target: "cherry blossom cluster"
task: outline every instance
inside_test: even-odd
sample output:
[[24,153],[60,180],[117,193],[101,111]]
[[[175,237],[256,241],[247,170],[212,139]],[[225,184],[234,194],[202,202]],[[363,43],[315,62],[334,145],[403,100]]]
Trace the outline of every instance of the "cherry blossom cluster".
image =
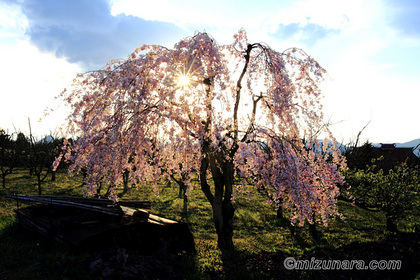
[[[163,177],[170,179],[171,175],[182,175],[187,186],[195,174],[227,172],[226,166],[235,166],[235,175],[243,178],[244,184],[250,182],[265,192],[268,198],[279,207],[289,208],[292,223],[313,222],[313,215],[319,217],[325,225],[331,216],[337,215],[336,199],[339,193],[337,185],[344,181],[338,170],[345,167],[344,159],[337,151],[336,143],[323,121],[319,84],[326,72],[315,60],[299,49],[289,49],[280,53],[261,43],[250,43],[243,29],[234,35],[234,42],[229,45],[220,45],[206,33],[197,33],[192,37],[182,39],[171,49],[155,45],[144,45],[137,49],[124,60],[111,60],[103,69],[78,75],[70,88],[64,91],[61,96],[71,107],[72,113],[69,117],[69,132],[78,137],[73,145],[66,144],[63,153],[71,163],[70,173],[85,172],[86,176],[87,194],[94,194],[100,183],[105,183],[116,188],[121,185],[124,172],[129,172],[130,180],[134,182],[154,184],[158,193],[157,182]],[[321,134],[328,135],[322,142],[318,139]],[[211,179],[203,178],[202,184]]]

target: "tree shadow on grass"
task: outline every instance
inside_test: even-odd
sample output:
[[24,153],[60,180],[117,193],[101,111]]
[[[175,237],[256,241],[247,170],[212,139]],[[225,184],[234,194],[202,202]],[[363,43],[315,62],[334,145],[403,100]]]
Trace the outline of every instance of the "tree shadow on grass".
[[66,244],[57,242],[51,242],[32,232],[23,229],[12,221],[7,221],[0,229],[0,279],[90,279],[85,264],[85,254],[73,249],[72,247]]
[[[228,252],[223,254],[223,272],[216,278],[229,279],[346,279],[415,279],[416,275],[420,274],[420,240],[418,234],[410,233],[389,234],[384,240],[377,242],[356,242],[337,248],[329,248],[319,247],[298,257],[292,255],[281,251],[277,252],[265,252],[257,254],[249,254],[240,251]],[[349,265],[341,262],[342,267],[334,269],[315,269],[315,265],[314,260],[319,260],[324,263],[324,268],[328,264],[327,260],[338,260],[345,261],[360,260],[364,261],[364,270],[358,269],[355,264],[351,270]],[[284,263],[287,257],[292,257],[297,260],[307,260],[308,265],[314,269],[306,269],[304,266],[299,269],[286,269]],[[401,260],[401,269],[379,269],[387,265],[385,261]],[[369,269],[370,264],[377,267],[377,269]]]
[[183,274],[185,270],[190,279],[200,279],[193,261],[195,256],[191,253],[169,254],[157,252],[147,253],[134,246],[124,246],[124,240],[118,245],[105,235],[103,240],[99,238],[95,243],[78,246],[45,238],[30,231],[25,230],[18,225],[11,222],[5,222],[0,219],[0,280],[7,279],[87,279],[109,280],[116,279],[134,279],[138,280],[149,279],[165,279],[172,280],[185,279]]

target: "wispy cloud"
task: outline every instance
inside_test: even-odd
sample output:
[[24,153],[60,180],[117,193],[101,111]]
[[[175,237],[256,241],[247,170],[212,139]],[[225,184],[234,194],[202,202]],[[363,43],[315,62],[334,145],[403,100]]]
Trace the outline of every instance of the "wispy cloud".
[[420,22],[420,1],[404,0],[400,0],[398,1],[386,1],[392,11],[389,15],[388,20],[389,24],[393,26],[398,33],[403,36],[407,36],[412,37],[412,36],[419,37],[420,35],[420,28],[419,30]]
[[308,22],[304,24],[300,23],[293,23],[285,25],[286,24],[279,24],[277,32],[273,34],[273,37],[276,37],[280,39],[285,39],[289,40],[292,39],[297,42],[301,42],[306,45],[310,46],[330,35],[338,34],[340,31],[339,29],[327,28],[317,24],[310,23],[308,18]]

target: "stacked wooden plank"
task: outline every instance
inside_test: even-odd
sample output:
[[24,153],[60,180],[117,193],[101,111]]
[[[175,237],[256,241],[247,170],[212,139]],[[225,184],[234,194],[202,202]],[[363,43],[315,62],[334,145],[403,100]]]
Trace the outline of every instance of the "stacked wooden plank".
[[115,205],[112,201],[108,200],[92,199],[88,199],[84,200],[84,198],[67,196],[45,196],[23,195],[7,195],[8,198],[12,198],[18,200],[25,201],[29,201],[41,203],[45,204],[58,205],[75,208],[82,209],[89,211],[97,212],[115,216],[120,216],[122,213],[120,208]]
[[103,213],[113,215],[121,215],[121,210],[118,205],[134,208],[150,209],[151,203],[147,201],[143,201],[123,200],[116,202],[107,199],[95,198],[89,198],[73,196],[66,196],[44,195],[42,196],[38,195],[7,195],[8,198],[12,198],[17,200],[38,202],[47,204],[62,205],[66,206],[79,208]]
[[120,201],[116,203],[110,200],[104,199],[62,196],[7,195],[18,201],[29,202],[33,205],[15,210],[19,223],[25,228],[38,232],[44,237],[67,241],[76,245],[108,244],[110,239],[120,246],[125,246],[141,248],[146,253],[150,253],[160,249],[161,245],[167,250],[175,253],[181,251],[195,251],[193,237],[187,224],[171,220],[154,215],[141,208],[150,208],[150,203],[142,201]]
[[81,208],[67,207],[67,206],[51,204],[38,204],[15,210],[19,224],[24,228],[35,231],[47,238],[67,241],[75,245],[77,245],[90,238],[106,232],[112,230],[119,228],[119,217],[95,211],[87,211]]

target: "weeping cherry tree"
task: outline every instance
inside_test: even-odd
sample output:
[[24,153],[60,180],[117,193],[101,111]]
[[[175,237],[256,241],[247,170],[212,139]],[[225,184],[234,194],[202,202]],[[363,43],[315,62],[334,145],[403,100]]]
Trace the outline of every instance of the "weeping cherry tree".
[[[293,48],[279,53],[263,43],[249,43],[244,30],[239,30],[231,45],[220,45],[206,33],[197,33],[192,37],[182,39],[171,49],[156,45],[144,45],[136,50],[125,60],[111,60],[103,69],[78,75],[70,88],[60,94],[71,108],[68,126],[71,133],[80,137],[72,146],[68,145],[63,154],[71,163],[70,171],[74,174],[86,171],[86,192],[93,195],[101,182],[115,187],[121,185],[124,172],[134,182],[153,183],[158,193],[157,182],[164,176],[168,178],[177,174],[188,188],[194,172],[198,173],[201,189],[211,206],[220,250],[233,249],[234,195],[240,192],[251,178],[256,188],[263,189],[276,205],[290,211],[291,224],[313,223],[315,218],[327,225],[332,216],[339,215],[335,202],[339,192],[336,185],[344,181],[338,170],[345,167],[344,159],[337,151],[334,139],[323,121],[320,84],[326,72],[316,61],[301,50]],[[320,145],[319,136],[324,136],[332,145]],[[242,178],[242,184],[234,184],[236,178]],[[319,149],[327,149],[319,154]]]

